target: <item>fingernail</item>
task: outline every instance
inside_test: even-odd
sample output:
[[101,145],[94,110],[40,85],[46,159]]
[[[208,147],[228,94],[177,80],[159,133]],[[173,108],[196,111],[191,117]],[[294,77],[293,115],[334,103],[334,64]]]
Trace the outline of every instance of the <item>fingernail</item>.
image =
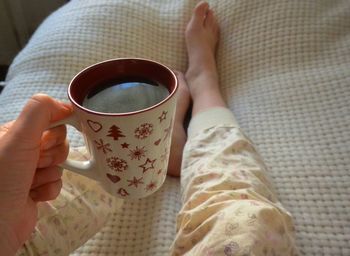
[[39,160],[38,164],[38,168],[43,168],[47,167],[51,165],[53,160],[51,156],[43,156],[45,157],[41,157]]
[[68,103],[62,103],[61,106],[63,110],[70,112],[72,112],[72,105]]

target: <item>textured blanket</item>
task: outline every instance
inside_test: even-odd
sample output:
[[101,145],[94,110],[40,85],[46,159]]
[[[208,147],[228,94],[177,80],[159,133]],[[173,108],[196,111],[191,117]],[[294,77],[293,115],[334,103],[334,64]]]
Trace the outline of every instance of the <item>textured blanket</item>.
[[[217,55],[223,94],[241,126],[255,143],[270,169],[270,173],[281,201],[294,216],[298,245],[303,255],[350,255],[350,189],[350,157],[350,1],[304,1],[272,0],[250,1],[215,0],[209,2],[217,15],[221,28],[221,38]],[[183,32],[192,10],[197,1],[183,0],[179,1],[165,0],[149,1],[73,0],[52,15],[43,23],[27,45],[14,61],[7,78],[7,85],[0,98],[0,123],[15,118],[27,99],[34,93],[43,92],[59,99],[66,100],[66,86],[74,75],[83,68],[96,62],[116,57],[140,57],[154,59],[178,70],[185,71],[187,63]],[[125,202],[121,212],[116,212],[109,224],[72,255],[165,255],[175,234],[175,217],[180,205],[179,180],[169,177],[163,188],[151,197],[138,201]],[[73,146],[83,145],[83,140],[75,130],[69,130]]]

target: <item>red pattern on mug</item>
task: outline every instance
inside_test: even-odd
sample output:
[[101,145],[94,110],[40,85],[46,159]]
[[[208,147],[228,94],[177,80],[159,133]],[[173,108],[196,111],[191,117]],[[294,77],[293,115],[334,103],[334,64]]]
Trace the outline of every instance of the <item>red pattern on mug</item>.
[[123,197],[125,197],[129,195],[129,194],[125,189],[121,188],[118,190],[118,194],[122,196]]
[[122,148],[128,148],[130,144],[129,144],[125,142],[122,144],[121,143]]
[[168,127],[165,129],[164,130],[165,135],[164,136],[163,141],[164,141],[168,138],[170,138],[170,134],[172,126],[172,120],[171,120]]
[[160,160],[162,163],[166,162],[166,161],[168,157],[168,150],[169,149],[165,148],[164,153],[160,156]]
[[108,167],[117,172],[121,172],[125,171],[128,167],[128,165],[126,161],[120,158],[116,157],[110,157],[106,159],[106,161],[108,165]]
[[164,120],[166,119],[166,114],[167,116],[168,111],[163,111],[162,113],[158,118],[160,121],[160,123]]
[[111,137],[115,140],[117,140],[121,137],[125,137],[125,136],[122,132],[118,126],[114,125],[112,125],[109,130],[109,134],[107,136]]
[[143,165],[139,165],[139,168],[140,166],[143,170],[143,174],[144,173],[149,170],[152,169],[154,169],[154,164],[156,160],[157,159],[152,160],[151,161],[148,157],[146,161]]
[[98,150],[102,150],[104,154],[107,154],[107,152],[112,152],[111,147],[110,149],[110,144],[108,143],[104,143],[102,139],[99,139],[99,141],[95,140],[94,141],[96,145],[96,147]]
[[90,127],[92,131],[97,132],[98,132],[102,129],[102,125],[98,122],[93,121],[91,120],[87,120],[87,123],[89,127]]
[[146,147],[138,148],[138,146],[135,146],[137,147],[133,150],[128,150],[130,151],[129,155],[131,159],[132,160],[136,159],[139,160],[143,157],[145,157],[145,153],[148,151],[144,149]]
[[137,129],[136,127],[134,134],[136,138],[140,139],[144,139],[151,135],[153,132],[153,124],[149,123],[143,123],[145,124],[141,124]]
[[[137,199],[142,198],[156,191],[163,183],[167,174],[167,165],[170,148],[171,126],[174,120],[178,87],[178,82],[174,73],[168,68],[160,63],[144,59],[124,58],[100,62],[84,69],[71,82],[68,88],[68,95],[73,107],[73,115],[52,125],[56,126],[66,123],[80,124],[82,132],[85,138],[86,145],[91,149],[89,154],[76,153],[80,160],[73,164],[69,160],[65,164],[68,170],[80,173],[99,182],[104,189],[111,194],[122,199],[129,198]],[[128,110],[113,109],[106,105],[108,111],[101,113],[96,109],[86,108],[89,104],[83,100],[105,89],[112,82],[124,80],[132,82],[132,78],[143,77],[145,81],[152,81],[163,85],[168,92],[161,101],[141,110],[130,113],[124,113]],[[160,155],[165,152],[164,161],[160,161]],[[67,191],[74,191],[73,187],[68,184]],[[109,202],[109,206],[113,208],[112,198]],[[90,87],[86,88],[86,81],[90,83]],[[98,98],[104,98],[101,93]],[[132,91],[125,93],[131,95]]]
[[128,186],[135,186],[137,188],[139,184],[144,184],[143,180],[142,182],[143,178],[144,177],[137,178],[134,176],[132,180],[126,180],[129,182]]
[[110,182],[116,183],[120,181],[122,179],[118,176],[109,174],[108,172],[106,175],[109,179],[110,180],[112,181]]
[[145,189],[146,191],[150,191],[154,190],[157,186],[157,182],[156,181],[151,181],[146,187]]

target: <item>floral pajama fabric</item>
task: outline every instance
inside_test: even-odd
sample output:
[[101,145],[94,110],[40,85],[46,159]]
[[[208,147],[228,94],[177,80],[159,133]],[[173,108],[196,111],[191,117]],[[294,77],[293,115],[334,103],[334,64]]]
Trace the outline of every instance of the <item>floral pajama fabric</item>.
[[[266,176],[266,167],[250,140],[244,135],[234,118],[233,114],[227,108],[213,108],[195,116],[191,121],[188,133],[188,140],[184,150],[181,179],[183,206],[177,217],[177,235],[170,249],[170,255],[226,256],[241,255],[298,255],[294,240],[294,228],[291,216],[278,201],[270,183]],[[121,207],[121,200],[116,200],[102,189],[96,182],[69,172],[65,172],[63,177],[64,183],[60,196],[54,201],[40,204],[38,222],[30,240],[20,249],[17,255],[68,255],[91,237],[104,225],[112,211]],[[78,160],[84,159],[86,152],[77,149],[71,156]]]
[[181,178],[183,206],[177,217],[177,234],[171,249],[171,255],[229,256],[238,255],[298,255],[294,241],[294,228],[291,216],[278,201],[270,183],[266,176],[266,168],[262,160],[251,142],[242,132],[230,111],[224,108],[214,108],[198,114],[191,121],[188,133],[188,140],[184,150]]

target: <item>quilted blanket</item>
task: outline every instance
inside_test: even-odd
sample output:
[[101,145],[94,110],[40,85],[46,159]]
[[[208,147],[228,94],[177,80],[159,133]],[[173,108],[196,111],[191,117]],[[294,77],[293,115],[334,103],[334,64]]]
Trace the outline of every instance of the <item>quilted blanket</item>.
[[[294,216],[298,246],[302,255],[350,255],[350,128],[350,2],[339,0],[302,1],[274,0],[248,1],[214,0],[209,2],[218,17],[221,29],[221,37],[217,54],[222,90],[226,100],[243,129],[255,143],[270,169],[270,174],[281,201]],[[140,57],[154,59],[178,70],[185,71],[187,63],[183,32],[196,0],[129,0],[73,0],[46,19],[10,67],[5,89],[0,97],[0,123],[14,119],[30,96],[41,91],[61,100],[67,100],[66,91],[67,84],[77,72],[89,65],[106,59],[122,57]],[[111,222],[72,255],[165,255],[175,235],[175,216],[181,206],[179,179],[167,178],[165,185],[154,195],[145,199],[125,202],[122,211],[115,212]],[[82,137],[71,128],[69,134],[73,146],[83,145]]]

